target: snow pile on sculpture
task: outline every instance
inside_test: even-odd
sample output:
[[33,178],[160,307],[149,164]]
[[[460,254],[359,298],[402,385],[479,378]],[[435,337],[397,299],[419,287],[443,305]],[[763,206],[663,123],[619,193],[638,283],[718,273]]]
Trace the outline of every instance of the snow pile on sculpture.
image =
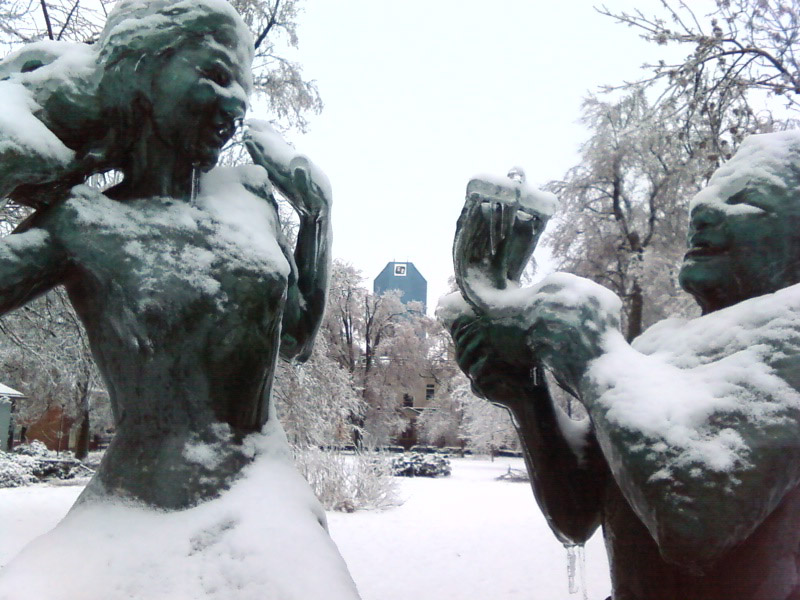
[[[788,414],[800,411],[800,394],[777,373],[776,368],[783,359],[800,351],[800,286],[796,285],[774,293],[755,298],[693,320],[668,319],[650,328],[629,348],[617,331],[611,331],[606,338],[606,354],[591,364],[589,376],[602,391],[600,402],[608,408],[607,419],[640,439],[641,452],[656,451],[665,453],[665,464],[657,478],[669,478],[673,468],[697,468],[697,474],[716,471],[725,472],[749,468],[748,457],[751,450],[741,431],[734,427],[720,428],[718,424],[725,419],[749,421],[761,429],[780,424]],[[650,390],[643,400],[641,389]]]
[[324,527],[324,513],[293,465],[282,433],[277,426],[268,426],[263,434],[254,434],[244,442],[257,457],[230,489],[218,498],[183,511],[165,512],[117,499],[78,504],[53,531],[34,542],[4,568],[0,586],[0,600],[16,598],[22,589],[28,598],[64,598],[88,600],[120,600],[134,598],[153,600],[227,599],[248,600],[309,599],[353,600],[358,597],[349,573]]

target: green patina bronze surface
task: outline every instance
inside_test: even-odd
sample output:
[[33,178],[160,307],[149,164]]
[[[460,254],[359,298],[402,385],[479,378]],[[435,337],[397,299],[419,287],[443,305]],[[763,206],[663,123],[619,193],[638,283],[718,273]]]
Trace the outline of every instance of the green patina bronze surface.
[[[456,347],[456,358],[478,394],[511,410],[522,442],[534,493],[557,538],[566,544],[582,544],[602,525],[610,559],[614,600],[755,599],[787,600],[800,598],[799,560],[800,531],[800,414],[791,402],[781,418],[765,426],[747,413],[724,415],[708,426],[717,431],[729,428],[747,445],[748,464],[735,472],[732,488],[752,490],[749,494],[720,493],[725,473],[716,481],[693,478],[690,465],[660,475],[661,460],[635,431],[621,428],[600,404],[597,382],[586,375],[591,362],[606,353],[600,339],[603,332],[619,326],[597,302],[569,305],[557,285],[545,285],[528,301],[503,303],[497,292],[518,281],[518,271],[504,268],[529,256],[538,237],[520,229],[512,218],[504,237],[488,243],[493,215],[475,208],[477,199],[469,195],[458,223],[454,245],[455,276],[467,305],[459,309],[446,308],[443,320],[449,325]],[[689,247],[680,274],[681,285],[695,297],[705,315],[800,283],[800,161],[800,136],[795,136],[785,162],[777,169],[755,165],[752,172],[738,173],[747,160],[732,161],[715,186],[694,199],[689,230]],[[592,425],[581,457],[572,450],[563,431],[542,371],[544,366],[586,406]],[[796,392],[800,389],[800,360],[795,351],[796,330],[783,340],[773,340],[772,372]],[[675,507],[673,490],[683,493],[684,508]],[[509,252],[501,261],[496,248]],[[640,402],[649,402],[644,388]],[[736,191],[725,192],[730,181]],[[712,192],[720,197],[709,201]]]
[[[253,136],[246,144],[257,167],[208,173],[244,116],[251,83],[252,40],[238,15],[226,3],[125,0],[117,4],[93,53],[70,78],[56,74],[37,82],[19,73],[45,73],[55,59],[49,48],[24,49],[16,63],[7,61],[0,71],[11,82],[19,81],[39,103],[36,118],[73,153],[68,160],[44,162],[35,142],[0,153],[0,191],[39,210],[16,232],[0,241],[0,311],[12,310],[57,285],[64,285],[87,331],[92,351],[109,391],[118,431],[83,500],[105,495],[128,498],[161,508],[183,508],[219,494],[253,457],[243,438],[272,419],[270,393],[276,360],[307,358],[322,316],[328,281],[330,233],[328,192],[314,182],[306,160],[283,165]],[[267,174],[298,210],[300,226],[296,247],[292,250],[282,236]],[[122,182],[103,193],[81,185],[91,174],[112,169],[122,172]]]

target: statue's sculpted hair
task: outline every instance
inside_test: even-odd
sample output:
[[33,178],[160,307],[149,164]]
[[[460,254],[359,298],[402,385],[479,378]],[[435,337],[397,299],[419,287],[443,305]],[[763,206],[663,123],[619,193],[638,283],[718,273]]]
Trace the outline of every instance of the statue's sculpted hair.
[[[109,17],[99,40],[98,66],[103,72],[98,88],[98,95],[104,120],[116,131],[115,149],[121,150],[127,147],[127,138],[135,134],[142,123],[141,106],[148,105],[153,93],[153,75],[170,56],[182,47],[196,43],[218,44],[234,52],[239,63],[246,66],[242,70],[249,78],[254,52],[252,37],[247,27],[233,7],[224,0],[121,0],[116,4]],[[245,81],[246,93],[252,92],[252,80]]]

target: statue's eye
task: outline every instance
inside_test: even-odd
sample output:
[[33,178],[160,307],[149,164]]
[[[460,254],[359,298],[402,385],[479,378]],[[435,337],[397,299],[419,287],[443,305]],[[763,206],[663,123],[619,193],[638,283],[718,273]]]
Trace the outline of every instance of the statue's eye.
[[731,205],[746,203],[749,201],[749,190],[743,189],[735,194],[728,198],[725,203]]
[[223,87],[227,87],[232,81],[232,77],[229,71],[220,65],[216,64],[202,70],[202,75],[206,78]]
[[751,189],[745,188],[727,199],[724,204],[733,205],[740,205],[744,204],[761,210],[762,211],[768,212],[768,203],[764,202],[763,197],[758,193]]

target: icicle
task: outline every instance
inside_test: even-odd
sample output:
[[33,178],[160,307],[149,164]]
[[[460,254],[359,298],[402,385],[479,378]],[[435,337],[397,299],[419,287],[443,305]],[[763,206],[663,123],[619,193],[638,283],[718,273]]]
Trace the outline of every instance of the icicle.
[[567,552],[567,569],[569,593],[572,595],[577,594],[581,594],[582,600],[588,600],[588,596],[586,587],[585,566],[585,553],[583,544],[565,545]]
[[491,255],[494,256],[496,251],[497,237],[495,229],[496,225],[496,214],[494,206],[490,205],[489,210],[489,226],[490,248]]
[[196,166],[192,166],[191,181],[190,201],[192,206],[195,206],[198,193],[199,193],[199,186],[200,170]]

